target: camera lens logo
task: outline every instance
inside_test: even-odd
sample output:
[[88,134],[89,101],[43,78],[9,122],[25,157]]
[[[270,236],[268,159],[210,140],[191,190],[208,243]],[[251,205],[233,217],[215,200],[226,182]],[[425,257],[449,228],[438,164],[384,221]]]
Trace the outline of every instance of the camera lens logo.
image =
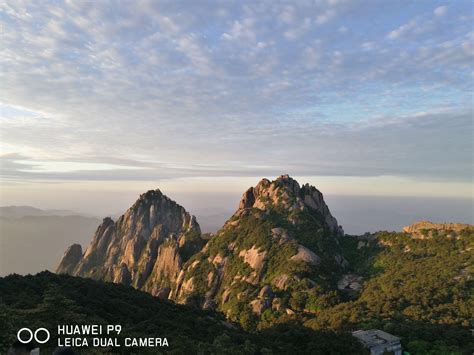
[[25,344],[30,342],[34,339],[37,343],[42,344],[43,344],[49,341],[50,337],[50,332],[45,328],[39,328],[33,332],[31,329],[27,328],[21,328],[17,333],[17,337],[18,341]]

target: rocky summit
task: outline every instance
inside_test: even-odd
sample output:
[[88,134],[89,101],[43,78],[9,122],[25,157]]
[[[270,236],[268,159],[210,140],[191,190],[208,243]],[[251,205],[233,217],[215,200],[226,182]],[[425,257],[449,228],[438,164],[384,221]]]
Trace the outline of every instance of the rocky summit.
[[181,269],[183,262],[202,247],[201,243],[200,228],[194,217],[189,214],[185,209],[164,195],[158,189],[141,195],[134,205],[130,208],[116,222],[106,217],[96,231],[89,246],[83,255],[78,256],[81,246],[74,245],[67,250],[57,269],[57,273],[64,273],[130,285],[157,294],[165,290],[174,283]]
[[344,268],[346,262],[335,237],[344,233],[324,201],[322,194],[314,187],[307,185],[300,186],[297,181],[285,174],[273,181],[263,179],[254,187],[249,188],[243,195],[237,210],[215,237],[211,238],[205,247],[188,261],[179,278],[176,300],[183,303],[196,302],[205,308],[217,309],[223,312],[231,319],[240,321],[254,317],[259,317],[269,308],[288,314],[294,313],[297,307],[291,306],[290,290],[297,288],[314,295],[330,290],[337,287],[336,280]]
[[89,246],[83,254],[80,246],[76,244],[69,248],[57,268],[57,272],[129,285],[160,297],[170,299],[179,303],[192,304],[207,309],[216,309],[224,312],[229,318],[240,321],[246,317],[259,317],[267,309],[271,308],[289,314],[294,313],[297,307],[292,306],[287,292],[296,288],[313,295],[337,288],[338,277],[347,265],[336,237],[343,235],[343,230],[331,214],[321,192],[307,184],[302,186],[286,174],[273,181],[264,179],[244,193],[236,211],[216,235],[203,237],[197,222],[186,210],[157,190],[143,193],[133,206],[115,222],[106,217],[95,233]]

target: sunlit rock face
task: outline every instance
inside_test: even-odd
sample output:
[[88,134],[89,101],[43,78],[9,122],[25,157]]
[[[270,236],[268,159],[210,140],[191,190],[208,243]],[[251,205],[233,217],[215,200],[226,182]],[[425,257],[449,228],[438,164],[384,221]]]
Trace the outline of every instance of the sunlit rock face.
[[73,244],[66,250],[61,260],[61,261],[56,270],[56,273],[63,274],[72,274],[75,268],[81,259],[83,254],[81,245],[77,244]]
[[[155,294],[160,293],[162,288],[168,288],[170,284],[174,283],[186,256],[179,253],[191,249],[200,249],[200,228],[194,217],[189,214],[185,209],[164,195],[158,189],[141,195],[134,205],[129,209],[115,222],[109,218],[105,218],[95,233],[89,246],[80,258],[71,256],[69,250],[65,255],[58,268],[57,272],[121,283],[140,288]],[[191,246],[195,242],[199,246]]]

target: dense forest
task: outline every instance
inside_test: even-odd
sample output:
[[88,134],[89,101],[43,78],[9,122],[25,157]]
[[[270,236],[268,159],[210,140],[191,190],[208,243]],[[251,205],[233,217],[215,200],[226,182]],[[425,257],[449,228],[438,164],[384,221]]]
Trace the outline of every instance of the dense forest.
[[351,329],[358,328],[367,329],[374,328],[381,329],[401,337],[403,348],[411,354],[472,354],[474,350],[474,341],[470,330],[473,326],[474,314],[474,233],[466,230],[457,233],[453,231],[440,232],[436,230],[425,230],[426,238],[413,238],[411,234],[381,232],[374,235],[363,237],[344,237],[340,240],[354,272],[364,277],[365,281],[360,295],[352,295],[353,299],[321,310],[311,319],[306,321],[305,325],[313,329]]
[[50,354],[57,345],[56,329],[58,324],[119,324],[123,327],[121,337],[167,337],[170,347],[154,348],[77,348],[78,353],[90,354],[99,353],[136,353],[209,354],[287,354],[292,352],[301,353],[339,354],[343,353],[364,354],[363,349],[349,333],[343,332],[312,330],[295,323],[281,324],[257,334],[244,332],[238,325],[229,323],[218,313],[204,311],[158,299],[148,294],[123,285],[102,282],[81,278],[43,272],[33,276],[25,276],[11,275],[0,279],[0,353],[4,354],[16,339],[16,332],[21,328],[27,326],[33,329],[44,327],[51,331],[51,340],[40,350]]

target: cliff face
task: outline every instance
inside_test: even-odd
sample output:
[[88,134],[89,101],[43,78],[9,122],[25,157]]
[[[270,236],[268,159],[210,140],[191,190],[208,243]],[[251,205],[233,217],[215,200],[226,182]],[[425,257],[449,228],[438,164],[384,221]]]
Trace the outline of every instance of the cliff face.
[[200,247],[201,240],[199,226],[194,217],[189,214],[186,210],[162,194],[159,190],[144,193],[129,210],[115,222],[109,218],[105,218],[95,233],[89,246],[81,258],[72,260],[68,251],[59,266],[57,272],[121,283],[144,289],[154,294],[159,294],[162,289],[167,287],[174,282],[182,263],[189,256],[187,250]]
[[62,258],[60,263],[57,268],[56,273],[63,274],[72,274],[75,268],[81,259],[83,254],[81,245],[77,244],[73,244],[66,250]]
[[259,317],[268,307],[287,314],[304,310],[304,305],[298,304],[297,298],[317,297],[337,288],[337,283],[347,265],[336,238],[344,233],[331,213],[320,192],[308,184],[301,186],[286,174],[273,181],[264,179],[244,193],[236,211],[217,234],[207,242],[202,238],[197,221],[180,206],[157,190],[144,193],[131,208],[115,222],[106,217],[98,228],[89,246],[83,255],[77,247],[72,247],[66,253],[56,272],[126,284],[160,297],[209,309],[220,309],[231,319],[239,321],[246,317]]

